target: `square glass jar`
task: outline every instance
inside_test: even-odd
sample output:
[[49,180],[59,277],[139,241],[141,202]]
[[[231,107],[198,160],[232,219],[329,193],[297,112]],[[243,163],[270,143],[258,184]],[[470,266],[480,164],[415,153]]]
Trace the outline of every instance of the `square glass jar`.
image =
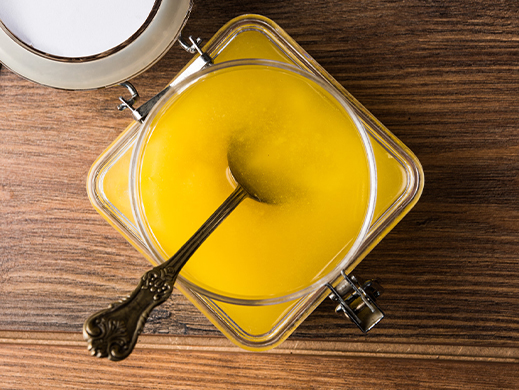
[[[420,163],[410,150],[390,132],[275,23],[264,17],[256,15],[244,15],[229,22],[204,46],[203,52],[212,58],[215,64],[242,59],[259,59],[272,60],[293,65],[318,77],[346,98],[368,133],[375,156],[377,172],[377,199],[373,218],[370,228],[354,258],[343,271],[348,275],[387,233],[405,216],[418,200],[423,188],[423,173]],[[289,336],[297,327],[331,292],[325,285],[297,299],[269,304],[239,304],[218,300],[201,292],[179,278],[176,286],[195,306],[199,308],[218,329],[237,345],[250,350],[265,350],[277,346]],[[96,161],[90,170],[87,186],[89,198],[98,212],[153,264],[160,262],[147,245],[136,223],[130,198],[129,182],[131,157],[137,138],[144,128],[140,122],[135,122],[128,127]],[[171,86],[202,68],[199,56],[195,56],[173,80]],[[341,272],[331,276],[331,286],[337,286],[342,280]]]

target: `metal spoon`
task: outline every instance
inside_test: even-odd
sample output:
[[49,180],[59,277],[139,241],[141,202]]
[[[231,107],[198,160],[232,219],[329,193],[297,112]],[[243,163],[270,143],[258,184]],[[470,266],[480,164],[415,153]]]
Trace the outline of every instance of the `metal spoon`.
[[277,203],[277,199],[269,199],[267,193],[259,193],[252,188],[247,188],[247,182],[239,169],[232,169],[238,163],[233,160],[233,153],[229,153],[228,158],[230,171],[237,184],[236,188],[233,192],[199,229],[168,261],[157,266],[143,275],[137,287],[128,297],[89,317],[86,321],[83,328],[83,335],[88,344],[88,348],[94,356],[102,358],[106,357],[111,360],[116,361],[122,360],[129,356],[133,349],[149,315],[155,307],[165,302],[171,295],[175,281],[182,268],[199,247],[229,214],[247,197],[267,203]]

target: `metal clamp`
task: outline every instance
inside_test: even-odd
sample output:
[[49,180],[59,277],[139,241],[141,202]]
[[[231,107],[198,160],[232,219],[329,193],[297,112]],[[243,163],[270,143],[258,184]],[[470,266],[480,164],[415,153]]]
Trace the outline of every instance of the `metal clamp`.
[[181,33],[178,38],[179,43],[184,50],[192,54],[198,53],[205,63],[212,63],[212,58],[206,53],[202,50],[201,45],[203,41],[201,38],[193,38],[193,36],[188,36],[188,43],[183,37]]
[[331,292],[329,298],[334,301],[339,303],[335,310],[338,313],[342,312],[344,315],[357,325],[362,332],[367,333],[384,318],[384,314],[375,301],[382,293],[383,289],[376,280],[369,280],[365,282],[356,278],[355,276],[348,277],[343,270],[341,273],[344,279],[334,288],[329,282],[327,285]]
[[133,85],[129,82],[123,82],[120,85],[128,89],[131,94],[131,98],[128,100],[122,97],[118,97],[121,103],[117,108],[121,111],[125,109],[130,110],[134,119],[142,123],[153,107],[160,99],[172,86],[194,73],[212,64],[213,61],[209,54],[203,52],[201,47],[202,39],[189,36],[189,45],[180,34],[178,41],[183,48],[190,53],[198,53],[199,57],[195,59],[190,66],[168,86],[137,109],[132,106],[139,99],[139,94]]
[[119,100],[122,102],[117,107],[120,112],[126,109],[130,110],[134,119],[138,121],[142,121],[142,115],[132,105],[139,99],[139,95],[135,87],[131,83],[127,81],[119,84],[121,86],[127,88],[131,95],[131,98],[127,100],[120,95]]

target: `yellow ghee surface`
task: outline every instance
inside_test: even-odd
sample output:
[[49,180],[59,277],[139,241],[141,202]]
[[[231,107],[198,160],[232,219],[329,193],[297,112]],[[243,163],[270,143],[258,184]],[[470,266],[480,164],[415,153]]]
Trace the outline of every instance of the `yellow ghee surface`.
[[152,121],[141,164],[140,190],[146,223],[165,257],[173,255],[233,191],[235,183],[229,173],[229,159],[233,160],[233,170],[263,197],[276,199],[268,203],[247,198],[216,230],[198,250],[184,268],[181,275],[191,282],[210,291],[229,297],[255,299],[284,296],[309,286],[331,271],[342,259],[353,244],[365,219],[369,196],[369,171],[365,149],[354,122],[342,106],[320,86],[305,77],[290,71],[266,66],[240,66],[217,71],[206,76],[179,95],[173,96]]

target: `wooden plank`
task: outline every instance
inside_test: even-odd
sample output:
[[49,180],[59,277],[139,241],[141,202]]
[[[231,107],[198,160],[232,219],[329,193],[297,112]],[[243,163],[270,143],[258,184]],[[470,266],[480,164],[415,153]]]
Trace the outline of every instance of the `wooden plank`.
[[262,353],[222,353],[183,350],[177,351],[150,349],[136,350],[127,360],[117,363],[91,358],[85,350],[75,347],[39,345],[0,345],[0,370],[2,377],[2,388],[27,390],[36,389],[164,389],[272,389],[414,389],[516,389],[519,384],[517,364],[398,359],[378,359]]
[[[284,347],[304,344],[307,351],[321,348],[330,341],[347,351],[347,345],[426,345],[433,351],[436,345],[495,349],[504,355],[519,348],[519,263],[516,258],[519,251],[519,163],[518,100],[519,88],[518,67],[519,5],[514,2],[434,1],[335,1],[250,2],[209,0],[196,5],[185,31],[209,37],[234,16],[254,11],[273,18],[370,110],[415,152],[423,163],[426,179],[425,193],[416,207],[357,269],[361,277],[379,276],[386,290],[380,301],[388,317],[366,337],[332,313],[333,303],[325,302],[307,319]],[[0,73],[0,311],[1,331],[79,332],[86,316],[129,292],[148,265],[93,209],[86,198],[85,182],[89,166],[129,122],[129,118],[115,110],[120,88],[76,93],[49,89],[27,82],[4,68]],[[206,337],[207,345],[220,338],[218,331],[177,292],[172,301],[155,313],[145,330],[147,334],[162,334],[172,337]],[[134,81],[144,99],[153,96],[191,56],[174,47],[158,64]],[[26,352],[40,353],[41,347],[26,345]],[[378,367],[394,368],[393,362]],[[11,348],[3,345],[4,355]]]
[[[291,340],[287,341],[277,348],[273,350],[262,352],[270,354],[328,356],[358,358],[366,358],[371,357],[386,358],[463,361],[502,363],[519,363],[519,348],[491,347],[460,345],[418,344],[408,343],[404,344],[369,342],[343,342],[315,340]],[[224,337],[177,336],[141,335],[136,348],[140,350],[150,349],[155,350],[186,351],[232,353],[244,353],[244,350],[234,345]],[[55,346],[86,348],[86,343],[83,339],[81,334],[68,332],[34,332],[0,331],[0,345]],[[92,357],[92,362],[97,359]]]

